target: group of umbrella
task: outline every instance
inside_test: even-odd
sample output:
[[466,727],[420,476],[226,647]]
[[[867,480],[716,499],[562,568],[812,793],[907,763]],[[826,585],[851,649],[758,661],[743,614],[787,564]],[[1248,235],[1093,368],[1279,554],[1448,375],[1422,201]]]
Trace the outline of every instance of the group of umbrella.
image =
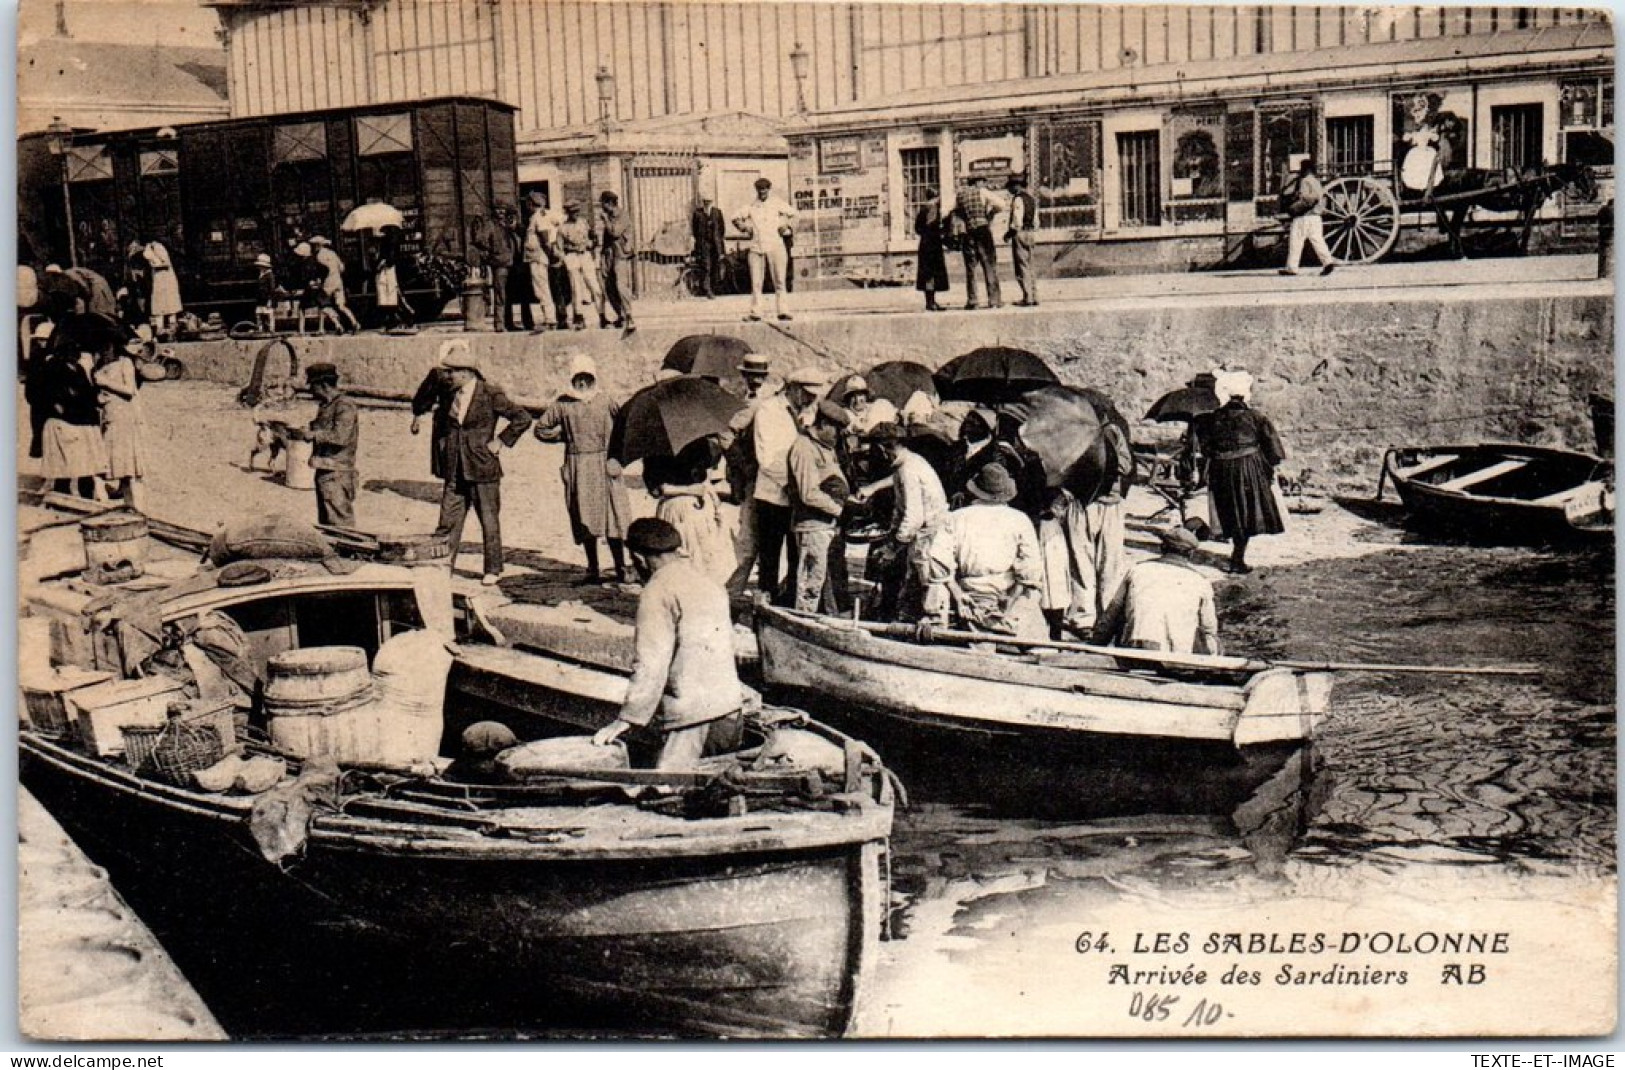
[[[895,413],[902,444],[928,461],[952,497],[955,485],[965,490],[968,476],[958,429],[976,412],[999,443],[999,450],[981,456],[1000,464],[1022,489],[1020,500],[1007,503],[1031,516],[1040,533],[1038,514],[1063,496],[1080,509],[1102,499],[1118,502],[1136,473],[1128,423],[1111,399],[1100,391],[1061,383],[1055,371],[1033,352],[1009,347],[983,347],[951,360],[934,371],[919,362],[887,361],[833,378],[822,399],[846,406],[857,389],[869,396],[871,406]],[[668,353],[658,379],[618,407],[608,442],[608,456],[623,468],[644,461],[646,473],[666,470],[662,460],[697,456],[726,457],[725,444],[742,436],[753,400],[739,369],[751,351],[747,343],[727,336],[703,335],[684,338]],[[874,446],[855,424],[844,434],[842,457],[853,491],[888,474]],[[887,525],[883,502],[868,510],[864,495],[855,495],[840,524],[849,542],[876,541],[870,552],[885,545]],[[879,590],[863,609],[884,619],[911,603]],[[801,585],[792,574],[781,589],[765,567],[760,589],[787,604]],[[751,562],[741,561],[734,580],[749,574]],[[960,623],[987,624],[958,613]],[[879,432],[882,426],[872,421],[862,431]],[[1053,633],[1061,618],[1049,613]],[[692,465],[678,464],[675,470],[694,472]],[[1088,583],[1092,595],[1105,584]],[[1003,630],[995,614],[991,630]],[[1115,568],[1122,568],[1120,544]]]

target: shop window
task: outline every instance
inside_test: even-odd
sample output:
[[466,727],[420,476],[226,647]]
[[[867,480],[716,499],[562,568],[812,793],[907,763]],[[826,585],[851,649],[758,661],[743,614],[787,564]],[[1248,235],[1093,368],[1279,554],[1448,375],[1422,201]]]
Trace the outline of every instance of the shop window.
[[940,197],[941,192],[940,173],[940,155],[937,147],[922,148],[902,149],[899,153],[903,182],[906,209],[905,218],[911,223],[919,209],[931,199],[926,192],[934,189]]
[[1445,174],[1471,166],[1472,159],[1469,117],[1474,106],[1469,92],[1460,88],[1445,88],[1392,96],[1392,159],[1398,185],[1396,192],[1409,196],[1423,193],[1438,183]]
[[272,163],[288,163],[323,159],[327,156],[326,133],[325,125],[318,122],[280,125],[274,129]]
[[1038,206],[1038,226],[1042,229],[1095,229],[1100,225],[1098,184],[1100,168],[1101,124],[1099,120],[1090,119],[1045,124],[1038,128],[1036,180],[1032,189]]
[[358,155],[367,156],[400,152],[410,152],[413,147],[411,116],[406,113],[381,116],[359,117],[355,120],[357,148]]
[[1223,111],[1179,111],[1168,116],[1165,128],[1171,143],[1169,202],[1169,213],[1173,222],[1223,221],[1225,217],[1225,193],[1222,161],[1225,118]]
[[1491,167],[1497,169],[1510,169],[1520,171],[1537,169],[1543,164],[1543,106],[1539,104],[1523,104],[1492,107],[1490,115],[1492,144]]
[[1594,128],[1598,125],[1600,89],[1599,79],[1566,80],[1561,83],[1559,116],[1561,128]]
[[1375,171],[1375,130],[1374,115],[1328,118],[1326,122],[1326,157],[1320,168],[1320,173],[1327,178],[1349,175],[1369,175]]
[[1256,166],[1254,158],[1256,113],[1251,110],[1229,112],[1226,117],[1225,130],[1224,161],[1226,184],[1229,199],[1233,202],[1247,202],[1253,200],[1255,191]]
[[1162,213],[1160,131],[1121,132],[1116,136],[1120,173],[1121,225],[1125,227],[1160,226]]
[[1284,183],[1296,171],[1302,158],[1315,156],[1316,111],[1312,104],[1305,102],[1259,110],[1257,140],[1258,174],[1256,197],[1261,200],[1277,198]]

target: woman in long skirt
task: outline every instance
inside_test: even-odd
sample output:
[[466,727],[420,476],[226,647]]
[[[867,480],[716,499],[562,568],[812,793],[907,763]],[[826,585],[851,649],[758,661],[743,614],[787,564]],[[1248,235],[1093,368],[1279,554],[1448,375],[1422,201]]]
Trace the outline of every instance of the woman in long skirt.
[[[139,481],[144,473],[143,421],[138,394],[139,383],[134,361],[126,348],[124,352],[106,351],[98,361],[93,380],[98,389],[102,431],[107,457],[107,477],[116,484],[120,498],[132,509],[138,508]],[[139,350],[140,342],[135,342],[130,344]]]
[[98,391],[92,379],[94,365],[91,353],[77,352],[52,357],[43,374],[42,395],[47,415],[42,434],[41,453],[42,474],[58,493],[77,493],[80,497],[102,500],[104,495],[99,478],[107,471],[107,460],[101,429],[101,413],[97,399]]
[[176,320],[182,309],[182,304],[178,282],[171,258],[166,248],[160,241],[154,240],[148,242],[142,254],[150,275],[150,303],[149,312],[154,332],[163,340],[173,339],[176,328]]
[[1225,403],[1220,409],[1201,418],[1194,426],[1207,467],[1207,477],[1214,514],[1224,533],[1232,539],[1231,572],[1251,572],[1244,559],[1248,543],[1254,535],[1283,533],[1285,529],[1275,493],[1275,469],[1285,458],[1285,449],[1269,417],[1248,407],[1252,378],[1244,371],[1234,370],[1218,373],[1214,390]]
[[926,200],[917,212],[914,223],[914,232],[918,236],[916,288],[924,293],[926,310],[939,311],[944,308],[936,302],[936,294],[948,290],[949,283],[943,242],[941,208],[936,189],[926,189],[925,194]]
[[533,432],[542,442],[563,442],[567,451],[561,472],[574,540],[582,546],[587,560],[587,583],[601,582],[597,542],[602,537],[608,544],[618,582],[627,580],[622,543],[632,515],[618,465],[609,459],[607,451],[612,425],[619,406],[598,392],[596,367],[589,357],[579,356],[571,363],[571,389],[540,413]]

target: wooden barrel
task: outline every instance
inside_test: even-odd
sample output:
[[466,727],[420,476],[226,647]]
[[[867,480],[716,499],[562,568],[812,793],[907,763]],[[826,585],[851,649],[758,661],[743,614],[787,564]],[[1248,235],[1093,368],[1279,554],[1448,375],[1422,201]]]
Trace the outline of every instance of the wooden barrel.
[[309,440],[290,439],[286,442],[284,455],[285,463],[285,486],[297,489],[310,489],[314,487],[314,471],[309,464],[312,453],[312,444]]
[[267,713],[272,716],[292,716],[327,715],[347,709],[370,695],[371,678],[364,649],[351,646],[327,646],[288,651],[271,657],[268,661],[264,699]]
[[116,513],[88,518],[79,524],[85,551],[87,567],[93,578],[118,571],[125,580],[141,576],[149,548],[149,525],[145,517],[135,513]]

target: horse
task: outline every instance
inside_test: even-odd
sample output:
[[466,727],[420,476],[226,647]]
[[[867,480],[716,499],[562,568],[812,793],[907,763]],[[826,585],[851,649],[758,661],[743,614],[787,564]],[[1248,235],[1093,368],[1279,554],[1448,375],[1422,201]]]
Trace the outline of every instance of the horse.
[[1433,206],[1440,231],[1449,237],[1451,254],[1459,259],[1467,258],[1460,235],[1473,208],[1501,212],[1518,212],[1520,231],[1518,250],[1521,255],[1526,255],[1535,217],[1547,200],[1560,191],[1573,189],[1583,201],[1593,201],[1598,189],[1594,172],[1584,164],[1564,163],[1553,166],[1547,165],[1521,170],[1472,168],[1450,171],[1422,199],[1422,207]]

